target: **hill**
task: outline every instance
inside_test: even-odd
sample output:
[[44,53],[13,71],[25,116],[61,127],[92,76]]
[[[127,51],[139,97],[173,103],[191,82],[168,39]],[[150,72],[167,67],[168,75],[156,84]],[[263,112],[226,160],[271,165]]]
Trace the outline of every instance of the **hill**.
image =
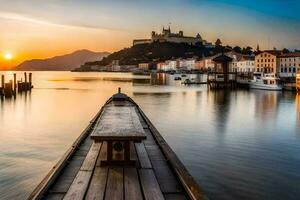
[[97,65],[104,66],[110,64],[114,60],[119,60],[120,65],[134,65],[145,62],[162,61],[174,58],[187,58],[195,56],[201,57],[210,55],[213,53],[212,50],[207,48],[202,45],[190,45],[183,43],[156,42],[148,44],[141,44],[133,46],[130,48],[126,48],[111,54],[105,58],[100,61],[94,62],[89,62],[85,65]]
[[36,59],[25,61],[19,65],[18,65],[16,69],[19,70],[33,71],[37,70],[42,71],[61,71],[66,70],[64,71],[69,71],[80,66],[81,65],[87,62],[102,60],[102,58],[107,56],[110,54],[107,52],[94,52],[87,50],[79,50],[72,53],[64,55],[52,57],[53,58],[43,59]]

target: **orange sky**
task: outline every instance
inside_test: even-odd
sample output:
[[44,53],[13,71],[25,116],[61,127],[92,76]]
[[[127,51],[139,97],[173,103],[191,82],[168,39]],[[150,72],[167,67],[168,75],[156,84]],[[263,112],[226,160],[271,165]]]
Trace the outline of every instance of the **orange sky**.
[[[263,2],[257,0],[253,1],[221,0],[184,1],[178,0],[167,0],[162,2],[157,0],[149,1],[143,0],[139,1],[125,0],[106,1],[98,0],[82,1],[84,0],[66,1],[14,0],[10,1],[0,0],[0,69],[16,65],[28,59],[53,57],[53,56],[66,54],[81,49],[88,49],[94,51],[107,51],[112,52],[132,45],[132,39],[149,38],[152,30],[160,32],[163,25],[167,25],[171,22],[172,31],[177,32],[182,29],[185,35],[194,36],[198,33],[209,42],[213,42],[220,37],[223,44],[255,47],[258,43],[262,49],[277,47],[278,49],[287,48],[300,48],[300,40],[299,36],[300,26],[298,10],[300,4],[295,1],[288,3],[277,1],[270,6],[271,0],[267,0]],[[9,61],[2,57],[7,52],[13,53],[13,59]]]

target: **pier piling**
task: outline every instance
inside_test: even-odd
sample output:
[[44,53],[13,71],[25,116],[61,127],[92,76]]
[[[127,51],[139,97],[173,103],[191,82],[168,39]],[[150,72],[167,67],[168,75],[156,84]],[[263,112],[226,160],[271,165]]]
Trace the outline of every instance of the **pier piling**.
[[30,91],[33,87],[32,82],[32,73],[29,73],[29,75],[27,78],[27,74],[28,73],[24,72],[25,82],[22,81],[22,77],[18,82],[17,78],[17,74],[15,72],[13,75],[13,80],[9,80],[9,82],[7,83],[5,83],[5,76],[1,74],[0,96],[2,100],[3,97],[7,98],[11,98],[13,95],[16,99],[17,90],[20,93],[25,91],[26,93],[29,89]]

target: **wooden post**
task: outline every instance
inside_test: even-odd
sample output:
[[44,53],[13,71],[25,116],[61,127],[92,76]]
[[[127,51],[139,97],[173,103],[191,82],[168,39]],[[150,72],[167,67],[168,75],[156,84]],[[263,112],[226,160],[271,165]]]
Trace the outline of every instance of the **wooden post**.
[[29,89],[31,89],[32,85],[32,73],[29,73]]
[[16,94],[16,90],[17,86],[16,79],[16,73],[13,74],[14,78],[13,82],[14,80],[13,84],[14,83],[13,85],[13,88],[14,92],[13,90],[15,96]]
[[119,87],[118,89],[118,93],[121,93],[121,88]]
[[3,74],[1,77],[1,88],[0,95],[3,96],[4,94],[5,80],[5,78]]
[[28,73],[24,72],[25,83],[24,86],[25,86],[24,90],[27,91],[28,90],[27,85],[27,74]]
[[5,84],[4,91],[4,93],[5,97],[9,98],[12,97],[13,93],[13,82],[11,79],[10,82]]

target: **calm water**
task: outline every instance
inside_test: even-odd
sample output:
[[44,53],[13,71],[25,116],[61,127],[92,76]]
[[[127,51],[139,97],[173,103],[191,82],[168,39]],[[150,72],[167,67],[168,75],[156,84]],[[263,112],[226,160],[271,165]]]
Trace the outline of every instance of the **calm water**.
[[[35,89],[30,93],[17,96],[17,100],[10,100],[0,101],[0,199],[24,199],[33,189],[69,147],[108,98],[120,87],[137,102],[152,121],[195,178],[200,184],[210,199],[220,200],[225,199],[300,199],[300,97],[288,92],[248,91],[244,90],[234,91],[208,91],[205,85],[188,87],[174,81],[172,77],[161,75],[152,81],[139,79],[130,82],[132,76],[128,74],[51,72],[33,72]],[[12,77],[12,73],[6,72],[8,76]],[[154,83],[159,85],[152,85],[148,82]]]

